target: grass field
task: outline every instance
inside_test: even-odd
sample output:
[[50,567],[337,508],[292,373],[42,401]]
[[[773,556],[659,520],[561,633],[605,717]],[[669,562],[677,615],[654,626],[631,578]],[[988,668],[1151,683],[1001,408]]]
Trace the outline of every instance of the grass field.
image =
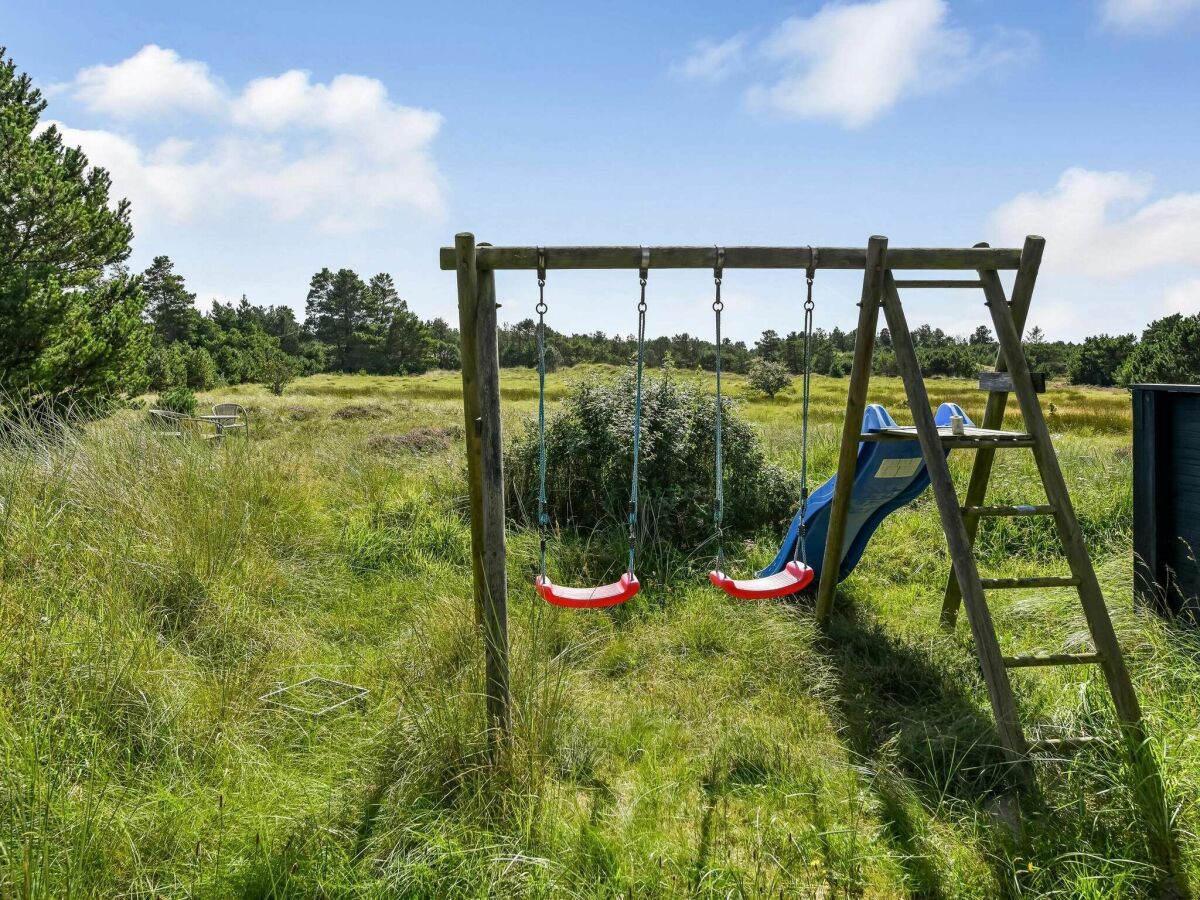
[[[59,437],[20,438],[0,452],[0,898],[51,897],[1086,897],[1138,897],[1157,880],[1129,773],[1111,743],[1039,767],[1043,792],[1023,798],[1024,835],[1009,830],[988,707],[965,623],[948,635],[936,623],[949,560],[930,496],[888,519],[839,595],[837,619],[825,633],[813,625],[811,602],[746,604],[728,599],[707,585],[708,548],[674,548],[655,559],[660,573],[627,608],[584,613],[550,609],[532,594],[536,536],[515,530],[508,544],[517,728],[512,753],[495,771],[483,763],[480,639],[472,623],[459,375],[435,373],[413,378],[322,376],[297,381],[279,399],[251,386],[221,390],[201,401],[238,400],[253,410],[254,436],[219,446],[157,439],[133,410]],[[1198,850],[1200,640],[1131,608],[1130,400],[1124,391],[1051,390],[1044,399],[1063,465],[1165,769],[1168,808],[1192,882],[1200,881]],[[1074,733],[1113,734],[1108,697],[1098,675],[1083,667],[1014,673],[1024,721]],[[1047,590],[1001,595],[993,609],[1006,651],[1078,649],[1087,637],[1073,593]],[[983,572],[1015,575],[1064,570],[1049,523],[1019,520],[987,526],[978,550]],[[365,701],[317,718],[263,704],[260,695],[316,674],[370,689]],[[798,466],[799,400],[794,388],[775,400],[743,404],[775,461]],[[846,380],[815,379],[813,469],[818,482],[833,472]],[[1030,453],[999,454],[991,501],[1041,501]],[[506,370],[502,385],[509,433],[535,408],[535,374]],[[933,403],[954,399],[979,417],[984,396],[966,382],[930,381]],[[734,548],[738,572],[769,559],[775,534]],[[900,382],[876,378],[871,395],[904,420]],[[601,371],[576,368],[550,377],[552,397]],[[950,456],[961,489],[969,471],[969,454]]]

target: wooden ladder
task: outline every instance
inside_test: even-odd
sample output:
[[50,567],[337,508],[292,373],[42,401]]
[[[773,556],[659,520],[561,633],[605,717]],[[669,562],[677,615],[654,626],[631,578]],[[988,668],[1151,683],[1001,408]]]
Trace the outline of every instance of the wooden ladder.
[[[1010,670],[1030,667],[1100,665],[1126,738],[1140,745],[1144,739],[1141,710],[1079,526],[1021,344],[1016,315],[1025,318],[1034,273],[1019,269],[1016,296],[1011,308],[996,270],[980,271],[978,275],[999,343],[998,366],[1007,370],[1025,423],[1025,432],[1000,431],[1008,392],[991,391],[981,427],[957,435],[936,426],[897,287],[890,271],[884,273],[882,304],[909,404],[948,542],[953,568],[943,605],[943,622],[952,627],[960,601],[965,607],[998,729],[1000,744],[1024,780],[1032,780],[1029,753],[1071,750],[1097,738],[1088,735],[1028,741],[1020,722],[1009,676]],[[1076,589],[1093,642],[1093,652],[1005,656],[1001,650],[985,595],[994,590],[1057,587]],[[980,519],[997,516],[1053,516],[1071,575],[1016,578],[981,578],[972,547]],[[1022,506],[985,506],[983,502],[995,452],[1008,448],[1032,449],[1047,499],[1045,504]],[[944,451],[946,445],[976,448],[976,458],[965,502],[960,505]]]
[[[1146,737],[1140,706],[1088,552],[1051,439],[1021,341],[1044,246],[1043,238],[1026,239],[1009,302],[996,269],[977,269],[977,279],[897,280],[886,264],[886,241],[874,238],[869,246],[839,463],[817,603],[819,619],[831,613],[859,440],[919,439],[952,562],[942,605],[942,625],[953,628],[960,605],[964,606],[995,719],[1000,746],[1022,785],[1035,784],[1031,756],[1041,752],[1066,752],[1100,739],[1092,735],[1028,740],[1020,721],[1009,672],[1032,667],[1094,665],[1101,667],[1135,774],[1134,788],[1145,819],[1154,860],[1168,873],[1166,896],[1188,896],[1187,880],[1178,866],[1178,848],[1166,812],[1161,774]],[[995,371],[1008,373],[1007,383],[990,391],[981,425],[961,432],[937,427],[899,293],[900,288],[981,288],[999,344]],[[1094,647],[1091,652],[1004,656],[985,595],[994,590],[1069,587],[1077,592]],[[1016,578],[981,578],[972,548],[981,518],[997,517],[1052,516],[1071,575]],[[915,426],[889,429],[870,436],[859,434],[870,374],[878,312],[882,307]],[[1047,499],[1045,503],[1018,506],[985,505],[985,496],[996,451],[1020,448],[1032,450]],[[960,502],[947,464],[947,447],[974,448],[975,459],[964,502]],[[1010,388],[1016,396],[1025,427],[1023,432],[1001,430]]]

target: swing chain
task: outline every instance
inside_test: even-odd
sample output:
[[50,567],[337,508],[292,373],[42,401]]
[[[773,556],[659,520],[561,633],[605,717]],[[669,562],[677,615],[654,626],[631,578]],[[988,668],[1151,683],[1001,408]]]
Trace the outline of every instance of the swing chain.
[[723,417],[721,352],[722,348],[721,323],[721,315],[724,305],[721,295],[725,252],[723,247],[717,246],[715,250],[714,280],[715,296],[712,306],[715,316],[715,371],[716,389],[715,412],[715,480],[714,521],[715,537],[717,545],[717,570],[723,572],[725,567],[723,544],[723,514],[724,510],[722,421]]
[[628,507],[628,575],[633,579],[636,554],[638,515],[638,501],[640,442],[645,337],[646,291],[650,258],[650,249],[644,246],[641,249],[641,265],[639,271],[639,286],[637,350],[635,401],[633,436],[633,454],[630,497]]
[[808,470],[807,460],[808,442],[809,407],[811,383],[811,350],[813,327],[813,313],[815,306],[813,295],[813,288],[818,260],[818,252],[816,248],[809,246],[810,258],[809,265],[806,269],[806,297],[804,305],[804,330],[802,395],[803,399],[802,416],[801,472],[799,523],[798,535],[792,558],[807,566],[806,533],[806,517],[809,494],[807,478]]
[[537,247],[537,266],[539,299],[535,310],[538,314],[537,335],[539,391],[538,398],[539,474],[538,518],[539,534],[539,561],[540,573],[544,581],[547,574],[546,560],[547,534],[550,521],[547,511],[546,479],[547,475],[547,454],[545,434],[545,328],[544,317],[549,308],[544,299],[544,289],[546,278],[545,251],[544,247]]

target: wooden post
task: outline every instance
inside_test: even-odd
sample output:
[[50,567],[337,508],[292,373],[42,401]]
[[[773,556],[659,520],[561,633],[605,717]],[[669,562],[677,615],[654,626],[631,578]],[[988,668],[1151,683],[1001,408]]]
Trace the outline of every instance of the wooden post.
[[1030,784],[1034,778],[1027,756],[1028,748],[1019,721],[1010,682],[983,590],[945,453],[934,418],[913,342],[892,275],[888,272],[884,275],[883,304],[887,324],[891,332],[894,351],[942,523],[957,580],[962,588],[980,667],[989,689],[988,693],[1001,742],[1022,781]]
[[839,574],[848,513],[855,474],[859,442],[870,377],[885,256],[887,251],[887,237],[872,236],[868,242],[854,353],[851,369],[835,487],[832,501],[815,612],[818,620],[825,620],[830,615]]
[[476,350],[475,341],[478,276],[476,268],[476,248],[474,234],[461,233],[455,236],[455,247],[460,325],[460,344],[467,465],[472,552],[474,607],[475,623],[482,626],[483,618],[482,588],[484,583],[482,561],[482,537],[483,509],[482,504],[480,434],[476,424],[480,419]]
[[[1013,287],[1011,308],[1015,325],[1019,334],[1024,329],[1044,249],[1045,238],[1027,235]],[[963,502],[968,506],[983,505],[995,455],[995,448],[980,447],[976,453],[969,482]],[[948,575],[943,598],[941,621],[944,628],[954,628],[962,596],[953,568]],[[1008,396],[1007,392],[994,391],[989,393],[981,426],[988,429],[1002,429]],[[1007,362],[1002,347],[998,347],[995,363],[996,373],[1007,372]],[[966,523],[969,541],[973,547],[978,529],[978,520],[969,518]]]
[[507,738],[511,724],[509,686],[505,521],[496,304],[494,272],[477,270],[474,235],[466,233],[456,235],[455,248],[457,261],[463,388],[471,520],[473,587],[476,620],[483,630],[485,657],[485,687],[488,727],[494,747]]

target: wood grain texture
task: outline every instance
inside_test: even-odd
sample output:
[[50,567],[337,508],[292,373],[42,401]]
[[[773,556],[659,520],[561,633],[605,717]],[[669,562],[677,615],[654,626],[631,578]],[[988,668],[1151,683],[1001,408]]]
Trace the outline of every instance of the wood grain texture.
[[[1013,287],[1012,314],[1019,333],[1024,329],[1045,246],[1044,238],[1029,235],[1025,241]],[[981,505],[984,501],[995,456],[992,448],[981,448],[976,454],[964,499],[964,505]],[[941,621],[944,628],[953,629],[961,602],[961,590],[951,569],[943,594]],[[1001,428],[1009,394],[1001,392],[991,392],[987,400],[981,426],[987,428]],[[998,348],[994,367],[997,372],[1006,372],[1005,354]],[[973,547],[979,522],[973,519],[966,522],[968,536]]]
[[[810,266],[815,248],[818,269],[863,270],[868,264],[868,251],[861,247],[776,247],[732,246],[723,248],[725,269],[804,269]],[[940,270],[1017,269],[1023,252],[1010,248],[896,248],[888,253],[888,264],[891,269]],[[562,246],[545,248],[546,269],[640,269],[642,261],[642,247],[632,246]],[[650,248],[650,268],[712,269],[716,261],[716,248],[712,246],[662,246]],[[537,270],[537,247],[479,247],[477,258],[478,269]],[[450,270],[456,267],[455,247],[441,248],[440,263],[443,269]]]
[[1018,717],[1015,699],[985,596],[948,464],[933,415],[911,335],[891,273],[884,275],[883,304],[887,324],[892,334],[893,348],[915,424],[957,580],[963,589],[963,597],[981,671],[985,680],[1000,742],[1018,777],[1025,783],[1032,783],[1033,774],[1027,759],[1028,747]]
[[461,233],[456,236],[457,281],[461,350],[461,375],[462,379],[469,508],[470,512],[475,619],[476,625],[482,625],[483,617],[482,591],[484,582],[482,563],[482,546],[483,501],[480,442],[480,415],[475,341],[465,337],[475,335],[478,277],[475,261],[476,248],[474,234]]
[[885,262],[888,255],[886,237],[872,236],[865,253],[865,266],[854,352],[849,382],[834,494],[831,502],[829,523],[815,610],[817,619],[824,622],[831,613],[839,574],[847,520],[856,465],[859,439],[866,403],[879,309],[879,300]]
[[1032,654],[1002,657],[1007,668],[1020,668],[1097,664],[1103,661],[1102,655],[1095,653],[1084,653],[1082,654]]
[[483,629],[485,660],[485,688],[488,728],[493,747],[507,739],[511,726],[508,653],[505,526],[498,351],[494,274],[477,270],[475,236],[465,232],[456,236],[456,249],[468,487],[471,521],[473,591],[476,621]]
[[511,730],[509,675],[509,643],[507,623],[506,523],[503,466],[503,451],[497,311],[494,272],[485,270],[478,273],[478,298],[475,336],[481,421],[480,438],[483,521],[482,526],[483,609],[486,697],[489,724],[495,743],[507,740]]
[[[979,390],[984,391],[1011,392],[1013,388],[1011,375],[1003,370],[993,372],[981,372],[979,376]],[[1030,373],[1036,393],[1044,393],[1046,389],[1046,377],[1044,373]]]

